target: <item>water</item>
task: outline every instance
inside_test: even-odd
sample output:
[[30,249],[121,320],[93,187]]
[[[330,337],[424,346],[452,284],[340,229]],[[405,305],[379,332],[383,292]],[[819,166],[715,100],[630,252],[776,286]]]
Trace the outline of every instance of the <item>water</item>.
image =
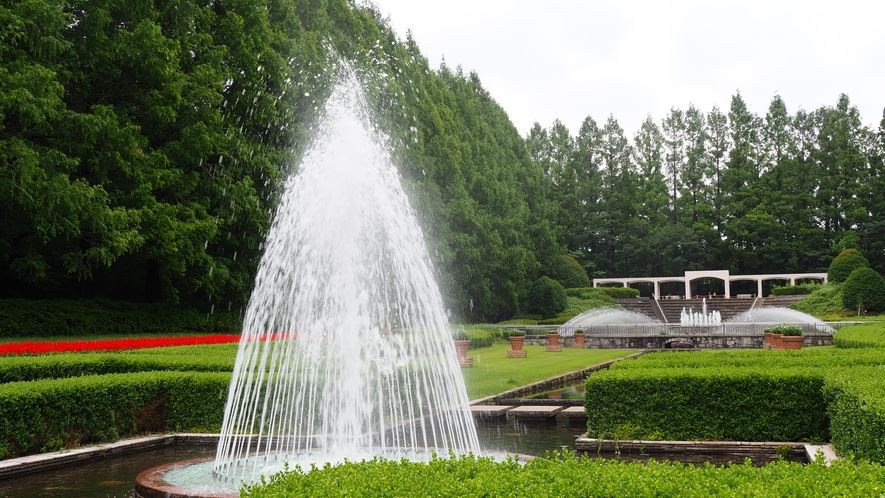
[[217,474],[235,481],[254,481],[264,467],[275,468],[279,457],[292,458],[307,453],[318,462],[335,462],[354,454],[402,456],[426,447],[459,453],[479,452],[479,444],[447,319],[421,232],[387,148],[388,138],[373,124],[362,86],[351,70],[343,68],[297,174],[287,179],[266,244],[247,311],[214,467]]
[[824,323],[815,317],[799,311],[787,308],[769,308],[763,307],[752,309],[734,316],[730,321],[735,322],[779,323],[801,324],[799,323],[818,324]]
[[680,317],[680,324],[684,326],[693,326],[716,325],[720,324],[722,322],[720,312],[715,310],[710,312],[707,311],[706,297],[702,301],[702,310],[699,312],[695,312],[690,308],[686,311],[685,307],[682,309]]
[[644,314],[621,309],[609,308],[597,308],[583,313],[571,319],[563,325],[563,329],[571,329],[596,325],[618,325],[641,324],[652,324],[660,322]]

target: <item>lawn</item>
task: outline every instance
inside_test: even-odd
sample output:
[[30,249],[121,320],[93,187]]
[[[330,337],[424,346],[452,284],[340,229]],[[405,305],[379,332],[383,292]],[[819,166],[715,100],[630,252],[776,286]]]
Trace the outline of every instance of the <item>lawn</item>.
[[609,350],[564,348],[560,353],[547,353],[544,346],[524,346],[528,358],[507,358],[506,353],[510,348],[510,344],[496,344],[489,347],[470,350],[467,355],[474,358],[473,367],[462,369],[464,376],[469,398],[475,399],[496,394],[537,381],[636,353],[636,350]]

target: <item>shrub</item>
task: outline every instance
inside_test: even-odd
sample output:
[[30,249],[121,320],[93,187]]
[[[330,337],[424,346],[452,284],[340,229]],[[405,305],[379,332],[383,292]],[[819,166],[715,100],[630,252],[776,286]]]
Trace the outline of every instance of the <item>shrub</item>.
[[560,325],[564,324],[573,318],[574,318],[574,315],[561,315],[556,317],[540,320],[538,321],[538,325]]
[[844,327],[840,329],[835,333],[834,338],[835,345],[839,348],[885,348],[885,324],[879,323],[871,323],[866,324]]
[[546,276],[543,276],[535,281],[530,290],[528,296],[528,311],[533,312],[540,313],[543,318],[550,318],[555,316],[567,306],[567,299],[564,287],[558,282]]
[[842,303],[845,308],[856,311],[859,307],[868,311],[879,312],[885,310],[885,280],[879,273],[872,269],[867,267],[862,267],[854,270],[842,286]]
[[758,468],[747,462],[723,466],[709,465],[695,466],[674,462],[622,462],[602,459],[576,458],[567,451],[521,463],[512,458],[502,461],[471,455],[432,458],[429,462],[376,459],[322,466],[312,469],[293,469],[246,488],[241,495],[245,498],[301,498],[320,496],[346,496],[351,498],[391,496],[407,498],[432,496],[444,498],[455,497],[572,497],[585,496],[666,497],[730,497],[747,496],[760,497],[805,496],[878,496],[885,477],[885,467],[865,462],[836,462],[831,466],[780,461]]
[[764,330],[764,332],[779,334],[786,336],[801,336],[803,331],[800,326],[785,326],[781,325],[773,328]]
[[33,453],[53,451],[152,432],[177,431],[207,432],[220,430],[228,386],[232,377],[229,373],[163,372],[141,372],[9,383],[0,385],[0,458],[9,458]]
[[790,308],[821,318],[843,312],[841,293],[842,284],[832,283],[828,283],[800,301],[790,306]]
[[549,276],[560,283],[566,288],[586,288],[591,286],[591,282],[584,268],[572,257],[568,255],[560,255],[555,258],[553,263],[550,268]]
[[632,298],[639,297],[640,293],[637,289],[626,287],[596,287],[609,296],[613,298]]
[[526,332],[527,331],[518,329],[508,330],[508,337],[515,337],[526,336]]
[[831,441],[839,454],[852,454],[855,458],[885,464],[885,385],[881,381],[885,376],[885,365],[844,369],[834,369],[828,376],[823,391],[830,420]]
[[827,418],[821,390],[824,375],[814,368],[780,368],[751,367],[736,369],[729,366],[688,369],[663,368],[645,369],[613,369],[596,373],[585,380],[585,394],[589,436],[623,439],[776,441],[820,441],[828,439]]
[[778,296],[785,295],[808,295],[823,286],[820,284],[809,283],[811,284],[802,284],[789,286],[775,287],[772,290],[772,295]]
[[863,256],[859,250],[851,248],[842,251],[832,262],[828,270],[828,282],[839,283],[844,282],[854,270],[865,267],[869,267],[869,261]]

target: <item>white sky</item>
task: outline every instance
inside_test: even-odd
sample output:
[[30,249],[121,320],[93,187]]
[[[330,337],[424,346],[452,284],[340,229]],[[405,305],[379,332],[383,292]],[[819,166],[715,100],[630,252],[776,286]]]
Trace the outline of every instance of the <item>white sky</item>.
[[601,125],[613,114],[630,138],[649,113],[658,124],[672,107],[686,109],[692,103],[706,114],[715,104],[727,114],[732,94],[739,90],[751,112],[764,116],[775,93],[783,98],[791,115],[800,108],[810,111],[824,105],[834,106],[843,92],[859,110],[864,124],[878,128],[885,105],[885,3],[881,0],[800,1],[784,0],[634,0],[604,1],[446,0],[372,0],[404,40],[408,29],[433,68],[438,68],[443,57],[451,69],[461,65],[465,73],[475,72],[524,137],[535,121],[548,128],[558,117],[574,135],[587,114]]

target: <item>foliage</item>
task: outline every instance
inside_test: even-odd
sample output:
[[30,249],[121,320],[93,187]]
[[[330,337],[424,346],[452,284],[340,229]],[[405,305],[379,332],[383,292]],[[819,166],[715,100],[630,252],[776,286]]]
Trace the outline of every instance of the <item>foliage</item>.
[[242,319],[234,313],[222,312],[208,314],[191,307],[157,303],[134,303],[96,299],[84,301],[50,300],[33,301],[14,299],[0,300],[0,337],[47,337],[85,335],[104,335],[137,336],[141,334],[208,333],[239,333]]
[[853,311],[859,308],[866,311],[877,312],[885,311],[885,279],[876,271],[866,266],[853,270],[842,286],[842,301],[843,307]]
[[830,371],[824,388],[824,392],[830,423],[831,440],[836,450],[842,455],[851,455],[855,458],[885,464],[885,385],[881,380],[885,374],[884,365]]
[[8,458],[39,452],[52,451],[158,431],[193,431],[198,432],[219,430],[231,373],[161,372],[141,372],[7,383],[0,386],[0,456]]
[[809,368],[778,369],[758,367],[708,367],[691,369],[662,368],[644,369],[612,369],[594,374],[585,381],[586,410],[588,415],[588,433],[591,437],[630,439],[778,441],[820,441],[828,439],[826,411],[821,392],[823,381],[821,373]]
[[508,337],[522,337],[526,336],[526,331],[521,329],[512,329],[508,331]]
[[426,462],[384,460],[380,458],[310,469],[291,469],[245,489],[242,496],[250,498],[291,498],[321,496],[344,497],[396,496],[405,498],[429,496],[447,497],[482,496],[538,497],[621,496],[743,497],[752,496],[761,498],[802,495],[824,497],[847,496],[876,496],[885,477],[885,467],[869,463],[837,462],[829,467],[819,463],[807,465],[785,461],[775,462],[763,467],[754,467],[750,461],[726,466],[703,465],[697,467],[676,462],[622,462],[600,459],[576,458],[567,451],[521,463],[513,459],[497,462],[490,457],[443,455]]
[[560,325],[565,323],[574,318],[574,315],[569,315],[559,315],[551,318],[543,319],[538,321],[538,325]]
[[786,336],[801,336],[803,331],[801,326],[789,326],[781,325],[769,329],[765,329],[764,332],[768,333],[779,334]]
[[474,326],[465,327],[466,338],[470,340],[469,349],[473,349],[489,347],[494,343],[505,339],[505,331],[501,327],[493,326]]
[[598,287],[597,289],[601,290],[605,294],[613,298],[632,298],[639,297],[640,293],[637,289],[626,287]]
[[223,344],[221,345],[170,347],[158,349],[132,350],[128,352],[61,354],[19,357],[0,357],[0,383],[120,373],[159,371],[232,372],[237,348],[236,344]]
[[777,286],[773,287],[771,293],[776,296],[787,295],[807,295],[823,287],[819,284],[815,284],[812,283],[808,284],[803,284],[788,286]]
[[864,324],[849,326],[841,328],[834,334],[834,341],[836,346],[840,348],[885,348],[885,327],[882,322]]
[[557,281],[567,289],[572,288],[587,288],[591,286],[591,283],[584,268],[571,256],[567,255],[558,255],[553,261],[548,271],[548,275],[553,279]]
[[539,313],[545,318],[550,318],[555,316],[566,307],[568,303],[565,290],[560,283],[546,276],[543,276],[535,281],[530,290],[528,295],[526,307],[528,311]]
[[869,261],[856,249],[850,248],[842,251],[833,260],[828,269],[828,282],[841,283],[846,281],[853,271],[859,268],[864,268],[869,267]]
[[826,316],[840,313],[844,311],[842,304],[842,284],[829,283],[814,291],[800,301],[790,306],[790,308],[806,313],[819,318]]

